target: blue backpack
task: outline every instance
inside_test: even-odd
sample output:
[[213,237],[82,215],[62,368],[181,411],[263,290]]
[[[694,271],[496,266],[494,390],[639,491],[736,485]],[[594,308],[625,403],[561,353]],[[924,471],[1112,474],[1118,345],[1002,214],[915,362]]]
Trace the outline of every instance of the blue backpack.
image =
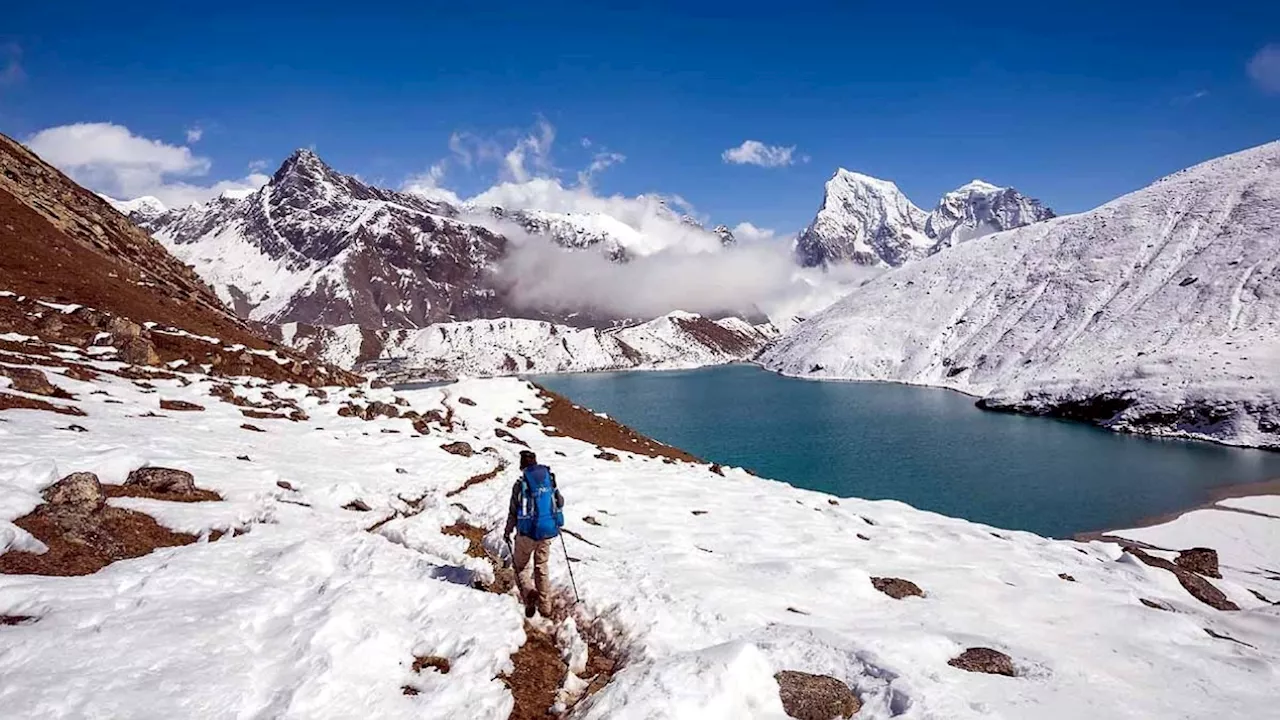
[[536,540],[543,540],[556,537],[564,523],[563,513],[556,505],[555,499],[556,491],[554,480],[548,468],[542,465],[535,465],[525,469],[521,483],[521,497],[517,517],[517,529],[518,533]]

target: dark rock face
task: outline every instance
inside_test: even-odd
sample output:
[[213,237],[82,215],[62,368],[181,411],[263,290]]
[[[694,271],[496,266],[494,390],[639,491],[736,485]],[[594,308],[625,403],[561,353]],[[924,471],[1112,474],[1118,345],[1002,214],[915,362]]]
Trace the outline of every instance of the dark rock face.
[[968,648],[960,655],[948,661],[949,665],[969,672],[973,672],[1002,675],[1012,677],[1016,676],[1016,671],[1009,656],[993,649],[982,647]]
[[1175,559],[1175,564],[1184,569],[1203,576],[1219,579],[1222,577],[1219,570],[1218,556],[1216,550],[1209,548],[1199,547],[1182,551]]
[[898,578],[872,577],[871,581],[875,589],[895,599],[900,599],[911,596],[923,597],[924,593],[916,584],[908,580]]
[[196,489],[194,477],[191,473],[181,470],[159,467],[143,467],[130,472],[125,484],[127,486],[138,486],[159,493],[186,494],[194,493]]
[[832,720],[836,718],[850,718],[860,710],[862,703],[845,682],[830,676],[812,674],[795,671],[785,670],[774,676],[779,686],[779,696],[787,715],[798,720]]

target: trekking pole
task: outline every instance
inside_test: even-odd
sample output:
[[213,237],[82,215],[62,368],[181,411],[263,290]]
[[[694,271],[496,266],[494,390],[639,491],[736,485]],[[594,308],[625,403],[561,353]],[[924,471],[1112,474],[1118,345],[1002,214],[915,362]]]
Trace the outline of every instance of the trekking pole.
[[573,576],[571,563],[567,551],[567,546],[564,540],[564,534],[563,532],[559,534],[562,541],[562,546],[566,559],[566,566],[567,566],[575,596],[575,605],[581,602],[576,585],[576,581]]

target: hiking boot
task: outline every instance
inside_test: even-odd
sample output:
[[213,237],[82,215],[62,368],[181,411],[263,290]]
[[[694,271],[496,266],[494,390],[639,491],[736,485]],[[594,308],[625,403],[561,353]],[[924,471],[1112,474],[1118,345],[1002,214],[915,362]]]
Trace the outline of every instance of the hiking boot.
[[533,618],[537,611],[538,601],[538,594],[535,592],[528,595],[525,601],[525,612],[526,618]]

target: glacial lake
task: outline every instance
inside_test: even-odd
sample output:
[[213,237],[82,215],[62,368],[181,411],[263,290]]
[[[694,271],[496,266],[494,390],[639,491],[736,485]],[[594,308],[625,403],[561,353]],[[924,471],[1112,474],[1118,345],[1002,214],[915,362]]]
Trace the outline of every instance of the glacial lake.
[[880,383],[814,382],[783,377],[753,366],[735,365],[688,371],[608,373],[540,376],[531,379],[659,440],[718,463],[748,468],[763,476],[845,497],[900,500],[919,508],[1011,529],[1022,529],[1053,537],[1069,537],[1079,532],[1119,528],[1205,502],[1210,487],[1280,478],[1280,453],[1230,448],[1209,443],[1122,435],[1079,423],[993,413],[976,409],[973,398],[946,390]]

